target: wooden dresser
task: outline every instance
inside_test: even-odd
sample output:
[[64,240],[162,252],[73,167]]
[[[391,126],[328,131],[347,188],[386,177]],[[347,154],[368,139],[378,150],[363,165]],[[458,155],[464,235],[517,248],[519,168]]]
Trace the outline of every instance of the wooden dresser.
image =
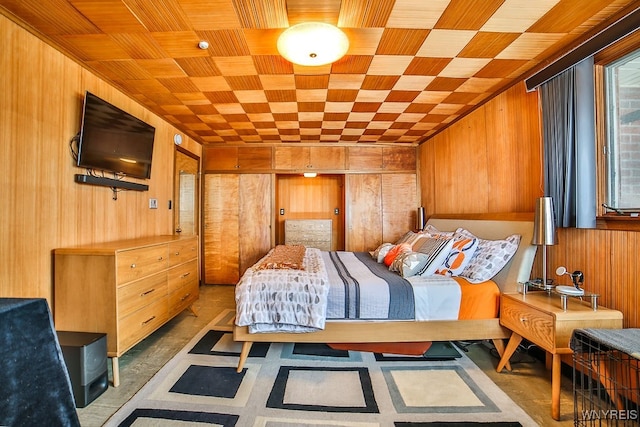
[[97,332],[107,333],[107,354],[112,359],[114,387],[119,385],[118,358],[173,317],[195,302],[199,295],[198,243],[197,236],[182,237],[169,235],[110,242],[54,250],[54,316],[56,329],[64,331]]
[[303,220],[285,220],[285,244],[298,244],[319,249],[325,251],[331,251],[332,220],[316,219],[305,219]]

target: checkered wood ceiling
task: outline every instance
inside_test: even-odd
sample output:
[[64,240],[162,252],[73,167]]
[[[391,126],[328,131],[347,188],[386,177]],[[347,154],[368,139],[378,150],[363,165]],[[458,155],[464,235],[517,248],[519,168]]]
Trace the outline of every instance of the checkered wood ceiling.
[[[15,18],[199,142],[204,144],[233,143],[420,143],[516,81],[637,0],[125,0],[0,0],[6,14]],[[280,33],[289,26],[304,21],[325,21],[341,27],[351,40],[347,55],[333,64],[319,67],[302,67],[291,64],[279,55],[275,44]],[[197,48],[200,40],[210,43],[207,51]]]

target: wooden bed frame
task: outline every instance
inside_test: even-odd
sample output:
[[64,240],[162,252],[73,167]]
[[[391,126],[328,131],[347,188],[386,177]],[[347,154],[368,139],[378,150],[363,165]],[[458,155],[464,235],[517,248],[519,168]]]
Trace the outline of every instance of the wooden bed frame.
[[[248,327],[234,326],[233,335],[235,341],[243,343],[237,370],[241,371],[247,358],[253,342],[359,343],[417,342],[432,341],[447,341],[492,340],[501,356],[504,350],[504,339],[510,338],[510,332],[499,324],[499,318],[478,320],[431,321],[426,322],[412,321],[342,321],[336,320],[326,321],[325,330],[307,333],[248,333]],[[502,217],[472,217],[464,215],[441,217],[431,217],[427,222],[441,231],[453,231],[459,227],[464,227],[479,237],[487,239],[502,239],[512,234],[520,234],[522,238],[517,252],[507,265],[493,279],[499,286],[502,292],[517,292],[518,282],[529,280],[536,252],[536,246],[531,245],[533,230],[532,214],[510,214]]]

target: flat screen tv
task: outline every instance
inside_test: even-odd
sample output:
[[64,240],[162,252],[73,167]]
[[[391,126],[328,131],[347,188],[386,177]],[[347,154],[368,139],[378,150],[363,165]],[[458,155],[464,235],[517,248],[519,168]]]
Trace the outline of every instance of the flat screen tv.
[[155,131],[154,127],[87,91],[85,95],[81,130],[78,142],[77,165],[88,169],[95,169],[136,178],[146,179],[150,178]]

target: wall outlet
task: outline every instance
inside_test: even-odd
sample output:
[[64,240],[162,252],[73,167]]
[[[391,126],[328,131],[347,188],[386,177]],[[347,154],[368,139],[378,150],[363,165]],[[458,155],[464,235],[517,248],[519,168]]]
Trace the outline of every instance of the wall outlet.
[[149,201],[149,208],[152,209],[157,209],[158,207],[158,203],[157,199],[153,198],[150,198]]

